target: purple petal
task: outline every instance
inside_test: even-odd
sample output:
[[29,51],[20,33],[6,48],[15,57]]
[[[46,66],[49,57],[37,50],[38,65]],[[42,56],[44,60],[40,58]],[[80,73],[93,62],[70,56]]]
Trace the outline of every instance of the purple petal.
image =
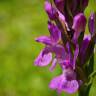
[[54,2],[56,6],[59,10],[59,11],[63,13],[64,9],[64,2],[65,4],[64,0],[54,0]]
[[61,58],[65,57],[65,50],[63,46],[61,45],[57,45],[53,47],[52,48],[53,52],[55,53],[57,58]]
[[64,69],[66,67],[70,66],[71,68],[70,59],[70,54],[67,53],[62,45],[57,45],[53,47],[52,48],[53,52],[54,52],[59,63],[60,64],[62,69]]
[[50,19],[55,20],[53,19],[57,19],[58,15],[58,13],[54,7],[53,9],[53,6],[49,3],[51,2],[45,1],[45,9]]
[[68,67],[64,69],[63,72],[63,73],[67,80],[72,81],[70,80],[75,80],[76,78],[76,74],[72,68]]
[[96,31],[96,13],[91,13],[90,17],[89,18],[88,26],[89,28],[89,32],[92,34],[90,35],[94,35],[94,34]]
[[50,22],[48,22],[48,28],[50,32],[51,40],[55,43],[57,43],[61,38],[61,33],[57,26]]
[[73,36],[74,40],[77,40],[80,35],[80,33],[85,31],[86,23],[86,19],[83,13],[80,13],[74,17],[73,24],[72,28],[75,30],[74,37]]
[[78,81],[76,79],[76,74],[73,69],[69,68],[66,68],[63,72],[63,73],[66,78],[66,82],[63,82],[62,89],[64,91],[71,94],[72,93],[76,92],[78,90],[79,86]]
[[60,20],[65,24],[68,31],[70,31],[70,30],[67,23],[65,19],[65,16],[59,11],[58,10],[59,17],[58,15],[59,19]]
[[53,71],[56,66],[57,62],[57,59],[55,57],[52,62],[52,64],[50,68],[50,71]]
[[72,80],[70,81],[66,81],[68,82],[64,83],[63,87],[63,91],[64,91],[70,94],[74,93],[78,90],[79,86],[78,82],[76,80]]
[[84,40],[83,40],[81,45],[80,50],[79,56],[81,61],[80,60],[81,64],[84,64],[84,62],[86,55],[86,51],[88,47],[89,43],[91,39],[91,36],[90,35],[86,35],[85,37],[84,35]]
[[41,36],[35,39],[37,40],[35,41],[43,43],[47,45],[51,45],[52,43],[51,39],[50,38],[50,37],[45,36]]
[[38,57],[36,59],[34,63],[36,66],[46,66],[51,62],[52,58],[52,53],[49,52],[47,53],[48,52],[44,53],[45,50],[46,52],[46,49],[43,49],[40,53]]
[[79,45],[77,43],[76,48],[74,52],[73,65],[73,69],[75,69],[75,66],[76,62],[79,52]]
[[71,94],[72,93],[76,92],[78,90],[79,86],[78,82],[75,80],[68,80],[68,77],[67,79],[66,74],[62,74],[62,75],[56,77],[52,79],[49,85],[50,88],[54,90],[58,90],[56,91],[60,93],[63,91],[64,91]]
[[[49,85],[50,88],[54,90],[55,89],[57,89],[57,91],[60,86],[62,81],[65,81],[65,77],[63,75],[59,75],[61,76],[54,77],[51,81]],[[61,90],[62,90],[62,89],[61,88]]]

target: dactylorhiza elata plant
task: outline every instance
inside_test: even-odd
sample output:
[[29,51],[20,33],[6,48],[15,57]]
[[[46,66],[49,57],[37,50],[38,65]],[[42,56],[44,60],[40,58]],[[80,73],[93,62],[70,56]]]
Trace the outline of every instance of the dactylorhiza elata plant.
[[[54,77],[51,81],[49,85],[50,88],[57,91],[59,94],[63,91],[68,93],[71,94],[75,93],[77,90],[79,94],[79,96],[87,96],[89,95],[89,91],[91,87],[94,75],[95,75],[94,72],[94,50],[96,35],[96,15],[93,11],[93,14],[92,12],[87,22],[87,20],[84,14],[84,11],[88,4],[88,0],[46,0],[45,3],[45,10],[49,18],[48,21],[48,29],[50,33],[50,35],[48,36],[43,36],[36,38],[36,41],[44,44],[46,46],[45,47],[40,53],[38,57],[36,58],[35,63],[36,66],[40,66],[41,67],[46,66],[51,63],[50,71],[54,71],[53,70],[57,64],[59,64],[62,71],[62,73],[58,76]],[[89,33],[91,34],[87,35],[85,34],[86,30],[85,31],[86,26],[86,22],[87,24],[88,22]]]

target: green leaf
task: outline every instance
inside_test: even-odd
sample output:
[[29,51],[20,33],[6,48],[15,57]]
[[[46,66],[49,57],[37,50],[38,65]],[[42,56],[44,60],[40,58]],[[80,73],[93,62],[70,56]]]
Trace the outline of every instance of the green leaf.
[[84,85],[80,88],[79,92],[79,96],[89,96],[89,94],[92,83],[89,85]]
[[88,77],[94,70],[94,52],[90,59],[88,67]]

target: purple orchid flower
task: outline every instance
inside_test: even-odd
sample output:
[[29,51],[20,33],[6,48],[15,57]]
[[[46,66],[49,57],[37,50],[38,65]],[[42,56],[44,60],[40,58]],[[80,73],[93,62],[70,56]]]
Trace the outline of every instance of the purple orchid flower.
[[[45,11],[46,11],[49,18],[48,25],[48,29],[50,33],[50,36],[41,36],[37,38],[36,37],[36,41],[44,44],[45,46],[45,47],[40,53],[38,57],[36,58],[35,63],[36,66],[46,66],[51,63],[50,71],[53,71],[56,65],[59,64],[61,68],[62,72],[62,74],[52,79],[49,85],[50,88],[54,90],[57,90],[58,93],[60,93],[63,91],[71,94],[77,92],[75,91],[80,90],[81,86],[87,82],[89,77],[87,76],[85,70],[87,69],[84,67],[87,61],[89,61],[94,51],[94,47],[96,38],[96,16],[93,12],[89,18],[88,26],[91,34],[90,37],[88,34],[86,37],[85,32],[85,31],[87,20],[84,14],[84,11],[88,4],[88,0],[52,0],[55,1],[50,3],[50,2],[51,1],[47,0],[45,2]],[[54,56],[51,55],[54,54]]]
[[76,92],[78,90],[79,86],[79,84],[77,80],[76,79],[76,74],[72,69],[68,68],[67,70],[66,68],[63,72],[63,74],[61,74],[61,75],[56,77],[52,79],[49,85],[50,88],[54,90],[54,89],[58,91],[57,92],[60,94],[63,90],[64,91],[71,94],[72,93]]
[[[61,37],[61,32],[59,28],[57,26],[50,22],[48,22],[48,27],[50,34],[50,36],[42,36],[36,39],[37,42],[40,42],[46,45],[46,46],[45,50],[44,48],[36,59],[35,61],[35,65],[40,66],[44,66],[48,65],[51,61],[52,61],[52,64],[50,68],[50,69],[52,72],[55,67],[57,63],[57,61],[60,65],[62,69],[63,70],[67,70],[68,68],[70,69],[70,67],[72,71],[74,71],[76,62],[78,56],[79,50],[78,45],[77,47],[78,43],[76,46],[73,56],[72,55],[70,48],[70,44],[68,43],[66,44],[66,48],[69,50],[66,52],[64,47],[62,46],[64,45],[60,45]],[[73,78],[75,79],[71,81],[73,82],[69,82],[68,80],[68,82],[65,80],[67,84],[67,85],[65,83],[66,88],[65,91],[71,93],[71,89],[71,87],[71,86],[68,86],[68,84],[73,84],[74,81],[78,82],[76,80],[76,78]],[[66,23],[65,26],[66,26],[68,31],[69,30],[71,29],[68,29],[68,26],[63,15],[58,10],[59,17],[57,18],[61,18],[59,19]],[[55,59],[54,57],[53,62],[52,59],[52,53],[55,53]],[[74,90],[72,92],[74,92],[79,88],[76,88],[76,90],[73,88]],[[70,70],[68,71],[70,72]],[[70,88],[67,88],[69,87],[70,87]],[[68,90],[69,90],[70,90],[69,92]],[[62,92],[62,89],[61,90]]]
[[[42,36],[36,39],[37,42],[40,42],[46,45],[47,46],[49,46],[44,49],[43,48],[43,52],[42,50],[40,54],[35,61],[35,65],[42,66],[48,65],[52,59],[51,51],[52,53],[53,51],[52,47],[59,43],[60,37],[61,39],[61,35],[60,31],[57,26],[56,27],[53,23],[49,22],[48,23],[48,28],[50,32],[50,36],[49,37],[47,36]],[[47,58],[47,63],[46,61]]]

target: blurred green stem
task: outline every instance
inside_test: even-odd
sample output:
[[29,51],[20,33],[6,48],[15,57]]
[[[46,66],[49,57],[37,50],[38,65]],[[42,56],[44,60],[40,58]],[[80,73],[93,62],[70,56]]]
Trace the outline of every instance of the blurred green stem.
[[[87,84],[82,85],[79,90],[79,96],[89,96],[91,85],[92,87],[92,82],[95,75],[94,68],[94,52],[90,58],[89,64],[85,67],[87,78],[89,78],[88,82],[87,83]],[[86,71],[86,69],[87,69],[87,70]],[[91,79],[92,79],[92,80],[91,81]],[[88,83],[89,83],[89,84],[88,85]]]
[[79,95],[77,96],[89,96],[90,89],[92,84],[88,85],[85,85],[81,87],[79,91]]

